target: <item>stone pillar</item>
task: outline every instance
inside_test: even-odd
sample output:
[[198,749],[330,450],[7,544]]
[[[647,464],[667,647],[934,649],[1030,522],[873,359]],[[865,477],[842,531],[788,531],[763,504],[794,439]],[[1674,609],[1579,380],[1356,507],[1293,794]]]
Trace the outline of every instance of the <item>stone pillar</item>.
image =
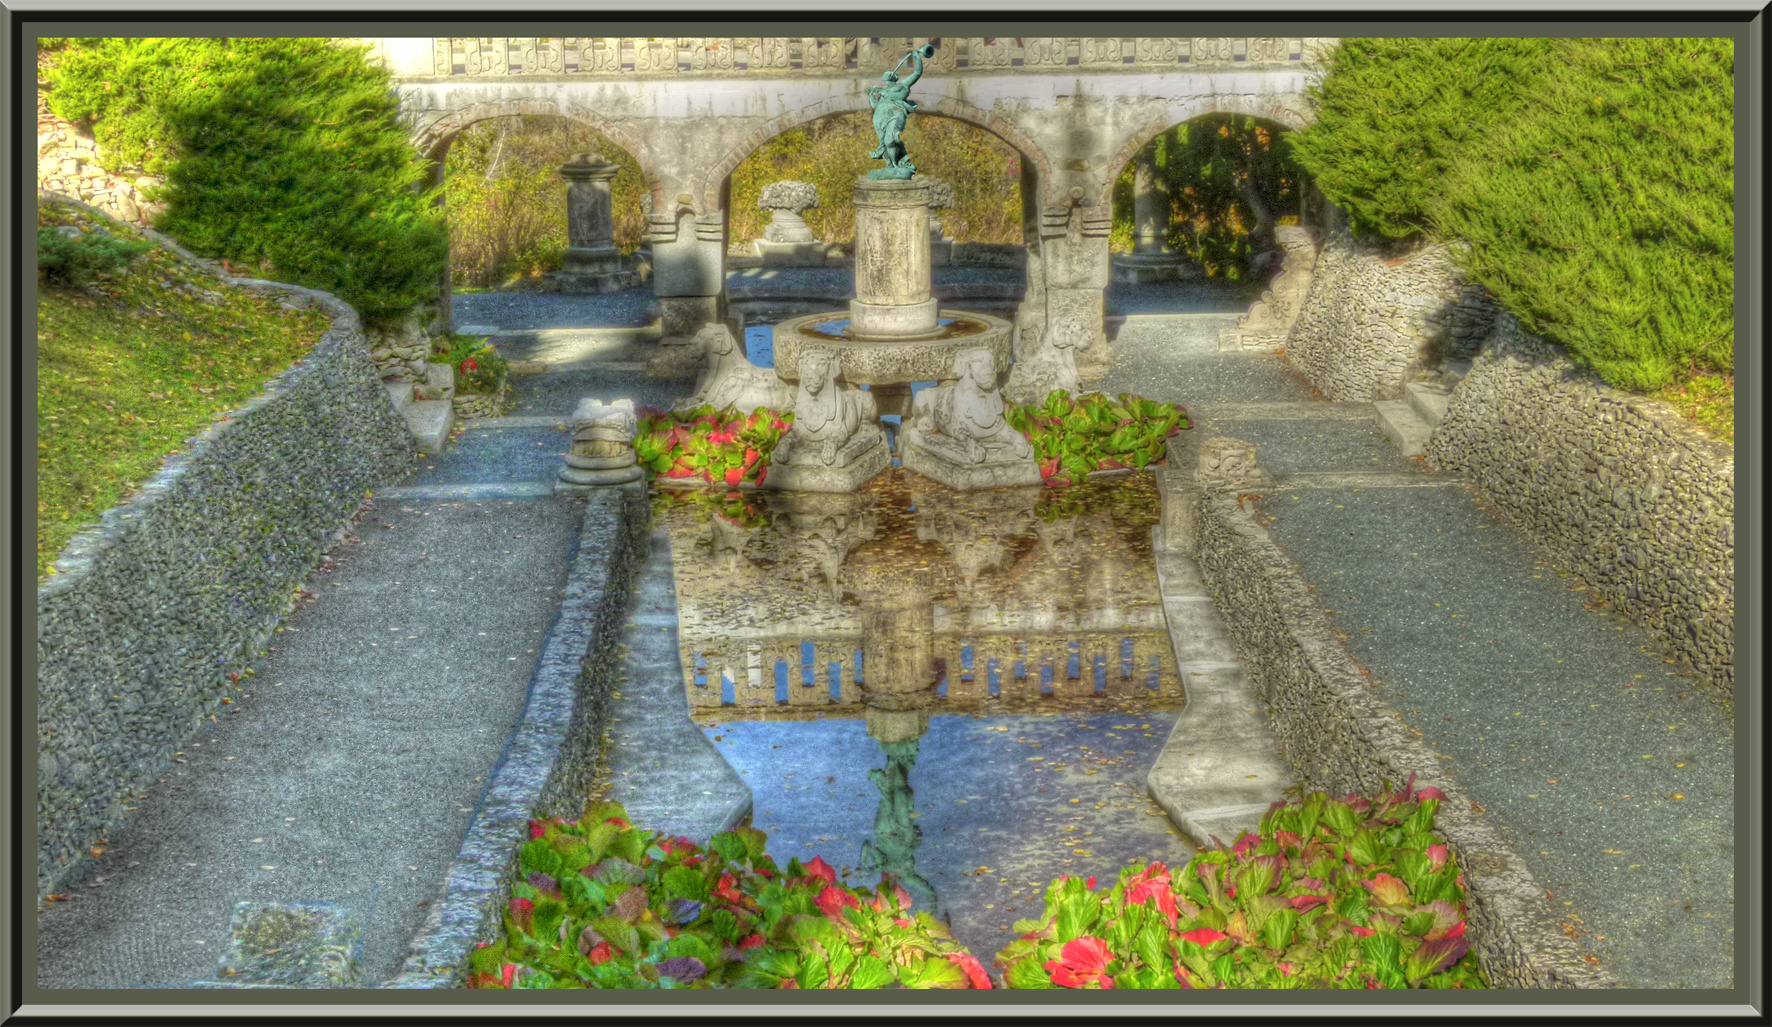
[[1147,147],[1136,157],[1134,204],[1135,235],[1133,253],[1113,256],[1112,269],[1115,280],[1133,283],[1167,281],[1188,276],[1183,272],[1184,260],[1168,244],[1171,206],[1166,183],[1155,167],[1151,149]]
[[568,246],[559,278],[563,292],[609,292],[633,286],[638,282],[615,245],[610,184],[620,167],[593,153],[576,154],[557,170],[567,181]]
[[915,180],[859,180],[855,189],[856,222],[854,251],[856,299],[851,302],[851,332],[857,338],[886,339],[912,337],[933,333],[937,327],[937,301],[932,297],[926,185]]
[[737,338],[743,339],[742,325],[729,322],[724,284],[725,229],[722,211],[697,216],[690,205],[694,199],[683,193],[674,205],[649,215],[649,236],[652,244],[654,293],[659,302],[663,336],[667,339],[687,340],[708,324],[727,323]]

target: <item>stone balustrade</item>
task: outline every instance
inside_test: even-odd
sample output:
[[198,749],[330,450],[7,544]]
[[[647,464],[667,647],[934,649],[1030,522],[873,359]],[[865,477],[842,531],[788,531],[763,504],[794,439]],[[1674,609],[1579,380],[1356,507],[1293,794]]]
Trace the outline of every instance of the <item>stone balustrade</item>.
[[[402,77],[545,76],[672,77],[691,75],[875,75],[893,68],[909,50],[934,41],[938,50],[926,64],[929,71],[1101,72],[1124,68],[1148,71],[1154,67],[1176,67],[1313,64],[1335,40],[1303,37],[872,37],[780,37],[677,38],[603,37],[526,38],[450,38],[377,41],[393,71]],[[429,42],[428,53],[415,45]]]

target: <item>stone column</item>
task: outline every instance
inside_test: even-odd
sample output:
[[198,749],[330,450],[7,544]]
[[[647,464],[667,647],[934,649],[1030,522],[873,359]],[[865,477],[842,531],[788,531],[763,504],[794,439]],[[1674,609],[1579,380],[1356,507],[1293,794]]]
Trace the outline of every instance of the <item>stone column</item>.
[[1135,172],[1134,202],[1135,235],[1134,252],[1141,255],[1168,255],[1172,253],[1167,240],[1170,217],[1169,197],[1166,183],[1157,173],[1149,147],[1138,154]]
[[937,327],[937,301],[932,297],[926,185],[915,180],[859,180],[855,190],[856,225],[854,250],[856,299],[851,302],[851,332],[860,339],[906,338],[933,333]]
[[631,287],[636,281],[615,244],[610,184],[620,167],[593,153],[576,154],[557,170],[568,181],[567,202],[569,246],[565,252],[560,280],[564,292],[606,292]]
[[1108,237],[1112,222],[1111,209],[1084,205],[1085,188],[1073,186],[1064,202],[1049,205],[1042,210],[1039,230],[1046,288],[1046,329],[1050,342],[1074,350],[1076,366],[1083,372],[1103,370],[1112,361],[1104,328],[1105,294],[1109,270]]
[[725,233],[723,212],[717,211],[699,216],[694,213],[690,194],[679,194],[675,203],[648,215],[652,248],[654,293],[659,302],[663,337],[685,341],[709,324],[728,323],[737,338],[743,339],[742,325],[728,322],[724,284]]

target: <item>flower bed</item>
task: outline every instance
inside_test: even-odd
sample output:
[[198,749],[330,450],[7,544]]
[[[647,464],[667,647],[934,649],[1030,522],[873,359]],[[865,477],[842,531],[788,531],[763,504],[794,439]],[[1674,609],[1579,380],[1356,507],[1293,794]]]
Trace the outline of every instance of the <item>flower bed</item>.
[[1125,468],[1140,470],[1163,459],[1166,438],[1191,425],[1184,410],[1178,405],[1153,401],[1131,394],[1120,394],[1117,399],[1095,392],[1073,398],[1063,389],[1052,391],[1043,404],[1007,407],[1005,419],[1032,442],[1043,480],[1050,485],[1060,485],[1083,480],[1092,472]]
[[835,870],[817,858],[806,864],[791,859],[784,873],[765,852],[767,835],[749,827],[715,836],[707,847],[632,826],[616,803],[592,803],[578,823],[531,821],[531,839],[519,852],[520,879],[513,884],[501,938],[472,953],[469,988],[988,988],[991,982],[978,962],[926,913],[911,914],[909,896],[883,876],[879,889],[853,889],[837,883]]
[[454,370],[455,395],[472,395],[498,397],[504,394],[508,371],[508,363],[484,337],[456,335],[433,346],[433,361],[450,364]]
[[[1256,832],[1194,857],[1178,875],[1160,863],[1129,865],[1106,893],[1095,893],[1095,879],[1060,878],[1048,888],[1043,916],[1016,922],[1020,936],[994,957],[1009,988],[1487,988],[1466,931],[1463,874],[1431,827],[1442,793],[1407,786],[1374,802],[1351,796],[1340,802],[1320,794],[1269,809]],[[766,853],[767,834],[748,827],[714,837],[706,848],[630,825],[619,805],[593,802],[578,823],[532,821],[500,938],[473,953],[469,988],[990,988],[992,982],[977,959],[926,913],[911,913],[909,896],[885,875],[876,889],[846,887],[820,857],[780,869]]]
[[731,408],[718,412],[710,404],[682,413],[640,408],[634,444],[639,463],[649,478],[661,475],[671,479],[690,479],[734,489],[744,484],[761,485],[767,474],[770,453],[793,422],[793,415],[760,408],[745,416]]
[[1061,878],[1048,889],[1044,916],[1015,924],[1021,936],[996,955],[1007,988],[1480,988],[1487,986],[1466,935],[1463,877],[1445,845],[1430,832],[1441,792],[1407,787],[1372,804],[1354,796],[1344,802],[1313,794],[1300,804],[1278,804],[1264,816],[1258,834],[1245,834],[1231,847],[1200,853],[1176,876],[1160,863],[1130,866],[1106,895],[1091,893],[1095,882]]

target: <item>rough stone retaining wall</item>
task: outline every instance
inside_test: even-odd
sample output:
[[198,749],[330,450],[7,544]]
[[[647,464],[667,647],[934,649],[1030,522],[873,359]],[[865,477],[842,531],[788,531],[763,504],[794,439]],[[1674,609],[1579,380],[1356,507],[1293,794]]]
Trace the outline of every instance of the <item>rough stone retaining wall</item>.
[[1544,893],[1506,839],[1475,814],[1467,792],[1444,774],[1435,755],[1405,731],[1400,716],[1370,693],[1368,680],[1330,631],[1322,611],[1291,564],[1231,494],[1212,493],[1200,500],[1198,563],[1298,780],[1307,788],[1339,796],[1351,793],[1370,795],[1405,784],[1413,773],[1416,787],[1432,785],[1446,794],[1435,821],[1463,869],[1474,943],[1492,986],[1516,988],[1620,988],[1615,978],[1585,961],[1585,950],[1560,932]]
[[99,166],[99,148],[90,133],[50,112],[45,93],[40,87],[37,97],[38,131],[37,181],[39,189],[77,198],[91,204],[107,215],[138,226],[146,226],[164,210],[164,204],[145,200],[142,191],[164,185],[161,179],[131,171],[113,175]]
[[645,557],[650,517],[645,484],[598,489],[590,495],[571,561],[565,596],[537,663],[526,705],[492,774],[450,872],[444,896],[415,937],[404,969],[386,988],[459,988],[469,954],[478,943],[492,940],[501,924],[517,848],[528,839],[527,822],[531,817],[577,819],[590,792],[608,720],[610,693],[623,664],[619,646],[630,605],[633,573]]
[[333,322],[309,355],[268,382],[263,393],[201,433],[133,496],[103,514],[100,525],[73,538],[37,595],[38,760],[37,845],[39,895],[61,890],[83,873],[90,849],[125,820],[129,804],[217,708],[232,674],[250,667],[298,587],[369,491],[411,470],[413,441],[374,371],[356,311],[328,293],[249,279],[223,279],[228,286],[281,294],[292,308],[318,304]]
[[1309,289],[1286,343],[1286,357],[1333,401],[1366,401],[1396,398],[1411,372],[1436,359],[1464,356],[1486,334],[1496,309],[1480,287],[1462,285],[1444,246],[1428,245],[1400,258],[1390,258],[1359,244],[1344,231],[1331,235],[1316,258]]
[[1425,456],[1432,465],[1466,475],[1484,499],[1551,555],[1559,567],[1581,576],[1607,601],[1661,637],[1676,654],[1733,696],[1733,447],[1703,434],[1670,406],[1609,388],[1597,376],[1576,367],[1563,351],[1522,331],[1512,317],[1502,313],[1470,372],[1452,392],[1447,413],[1427,444]]

